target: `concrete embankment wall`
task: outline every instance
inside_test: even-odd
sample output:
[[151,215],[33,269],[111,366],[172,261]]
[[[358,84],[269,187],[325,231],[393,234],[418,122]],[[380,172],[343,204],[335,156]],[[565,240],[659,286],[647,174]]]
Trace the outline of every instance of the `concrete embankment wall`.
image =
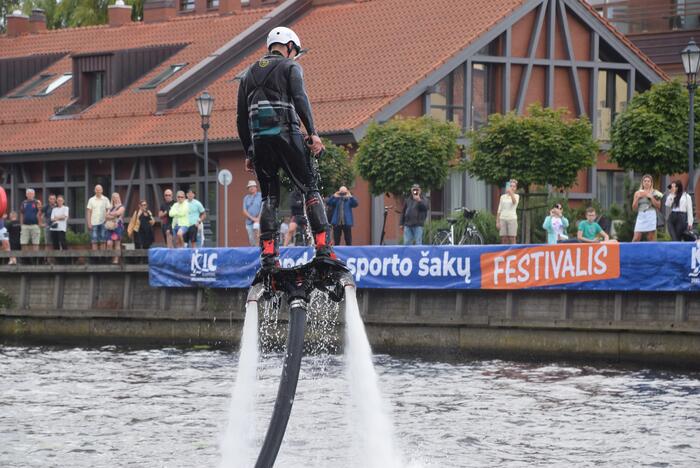
[[[488,291],[380,290],[358,290],[358,300],[373,348],[390,352],[431,351],[453,354],[578,358],[595,358],[624,361],[655,362],[700,367],[700,302],[696,294],[655,292],[514,291],[510,292]],[[7,342],[27,342],[90,344],[121,343],[146,344],[184,344],[209,343],[237,345],[240,339],[247,289],[157,289],[149,287],[147,267],[140,265],[114,266],[108,265],[72,266],[40,266],[0,267],[0,288],[6,292],[12,304],[0,311],[0,339]]]

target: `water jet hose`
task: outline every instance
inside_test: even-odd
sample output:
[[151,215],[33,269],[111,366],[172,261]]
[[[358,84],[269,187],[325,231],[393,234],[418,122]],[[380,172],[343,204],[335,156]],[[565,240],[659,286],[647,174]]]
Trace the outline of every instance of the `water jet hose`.
[[273,467],[281,445],[286,429],[294,401],[303,351],[303,347],[307,306],[307,302],[302,299],[295,299],[290,302],[288,337],[284,362],[281,379],[273,412],[263,445],[254,468],[269,468]]

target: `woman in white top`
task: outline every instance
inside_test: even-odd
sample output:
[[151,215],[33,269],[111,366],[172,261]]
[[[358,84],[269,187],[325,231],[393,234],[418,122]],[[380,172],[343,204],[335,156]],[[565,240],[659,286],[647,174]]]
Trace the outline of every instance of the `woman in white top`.
[[519,201],[519,195],[516,193],[517,189],[517,180],[511,178],[506,187],[506,192],[500,198],[496,218],[496,226],[499,231],[502,244],[515,244],[517,233],[517,208]]
[[58,195],[56,200],[58,204],[51,210],[50,219],[51,223],[50,226],[51,236],[54,250],[66,250],[66,239],[67,221],[69,218],[69,207],[64,205],[64,198],[62,195]]
[[683,189],[683,185],[680,180],[676,180],[668,186],[670,191],[667,197],[665,205],[672,210],[668,220],[668,231],[673,241],[682,241],[682,234],[687,230],[692,230],[693,218],[692,199]]
[[639,190],[635,192],[632,206],[634,210],[638,211],[632,242],[637,242],[641,240],[644,233],[648,241],[656,241],[657,219],[657,210],[661,205],[660,201],[663,195],[653,188],[653,178],[649,175],[643,175]]
[[[125,208],[122,204],[120,194],[114,191],[111,198],[111,204],[112,206],[106,214],[105,228],[107,233],[107,241],[106,245],[108,250],[120,250],[121,246],[121,239],[124,232],[123,219]],[[112,263],[117,265],[119,261],[119,257],[113,257]]]

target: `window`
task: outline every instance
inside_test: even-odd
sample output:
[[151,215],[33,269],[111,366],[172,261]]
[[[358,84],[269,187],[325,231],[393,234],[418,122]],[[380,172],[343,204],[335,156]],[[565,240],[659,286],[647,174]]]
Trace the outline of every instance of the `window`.
[[624,110],[627,104],[628,88],[627,80],[620,75],[616,71],[608,70],[600,70],[598,74],[598,91],[596,111],[597,113],[597,123],[596,134],[597,138],[603,141],[610,141],[610,136],[611,126],[618,114]]
[[473,64],[472,75],[472,120],[472,129],[478,129],[487,123],[488,117],[493,111],[493,99],[491,69],[488,65],[475,63],[477,64]]
[[218,8],[219,6],[219,0],[207,0],[207,8],[210,9]]
[[35,96],[45,96],[50,94],[57,89],[67,82],[72,79],[72,73],[65,73],[57,78],[51,82],[44,88],[39,91]]
[[624,195],[625,176],[625,172],[613,171],[597,171],[597,197],[602,208],[609,209],[613,204],[622,207],[624,204],[625,193]]
[[166,69],[151,80],[138,89],[153,89],[179,71],[186,66],[186,63],[179,64],[169,65]]
[[195,0],[180,0],[180,11],[190,11],[194,10],[195,6]]
[[7,97],[16,98],[25,97],[31,94],[31,91],[47,81],[55,74],[43,74],[37,78],[33,80],[28,84],[21,88],[15,93]]
[[464,64],[453,71],[434,86],[429,95],[430,115],[437,119],[453,121],[463,130],[465,126],[464,113],[465,106],[464,101],[465,90],[464,69]]
[[101,100],[105,95],[106,82],[105,77],[105,72],[103,71],[86,73],[86,77],[88,85],[88,101],[86,102],[86,106],[91,105]]

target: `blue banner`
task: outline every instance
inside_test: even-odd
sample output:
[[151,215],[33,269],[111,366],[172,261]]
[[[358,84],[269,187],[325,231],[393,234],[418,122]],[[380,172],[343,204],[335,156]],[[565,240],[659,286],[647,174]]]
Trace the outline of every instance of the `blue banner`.
[[[402,289],[479,289],[510,290],[514,289],[682,291],[700,290],[700,243],[579,243],[552,245],[422,246],[370,246],[336,247],[337,256],[347,264],[359,288]],[[259,248],[151,249],[149,255],[150,285],[154,287],[181,287],[248,288],[259,266]],[[281,249],[280,260],[284,268],[309,262],[313,256],[312,248],[291,247]]]

